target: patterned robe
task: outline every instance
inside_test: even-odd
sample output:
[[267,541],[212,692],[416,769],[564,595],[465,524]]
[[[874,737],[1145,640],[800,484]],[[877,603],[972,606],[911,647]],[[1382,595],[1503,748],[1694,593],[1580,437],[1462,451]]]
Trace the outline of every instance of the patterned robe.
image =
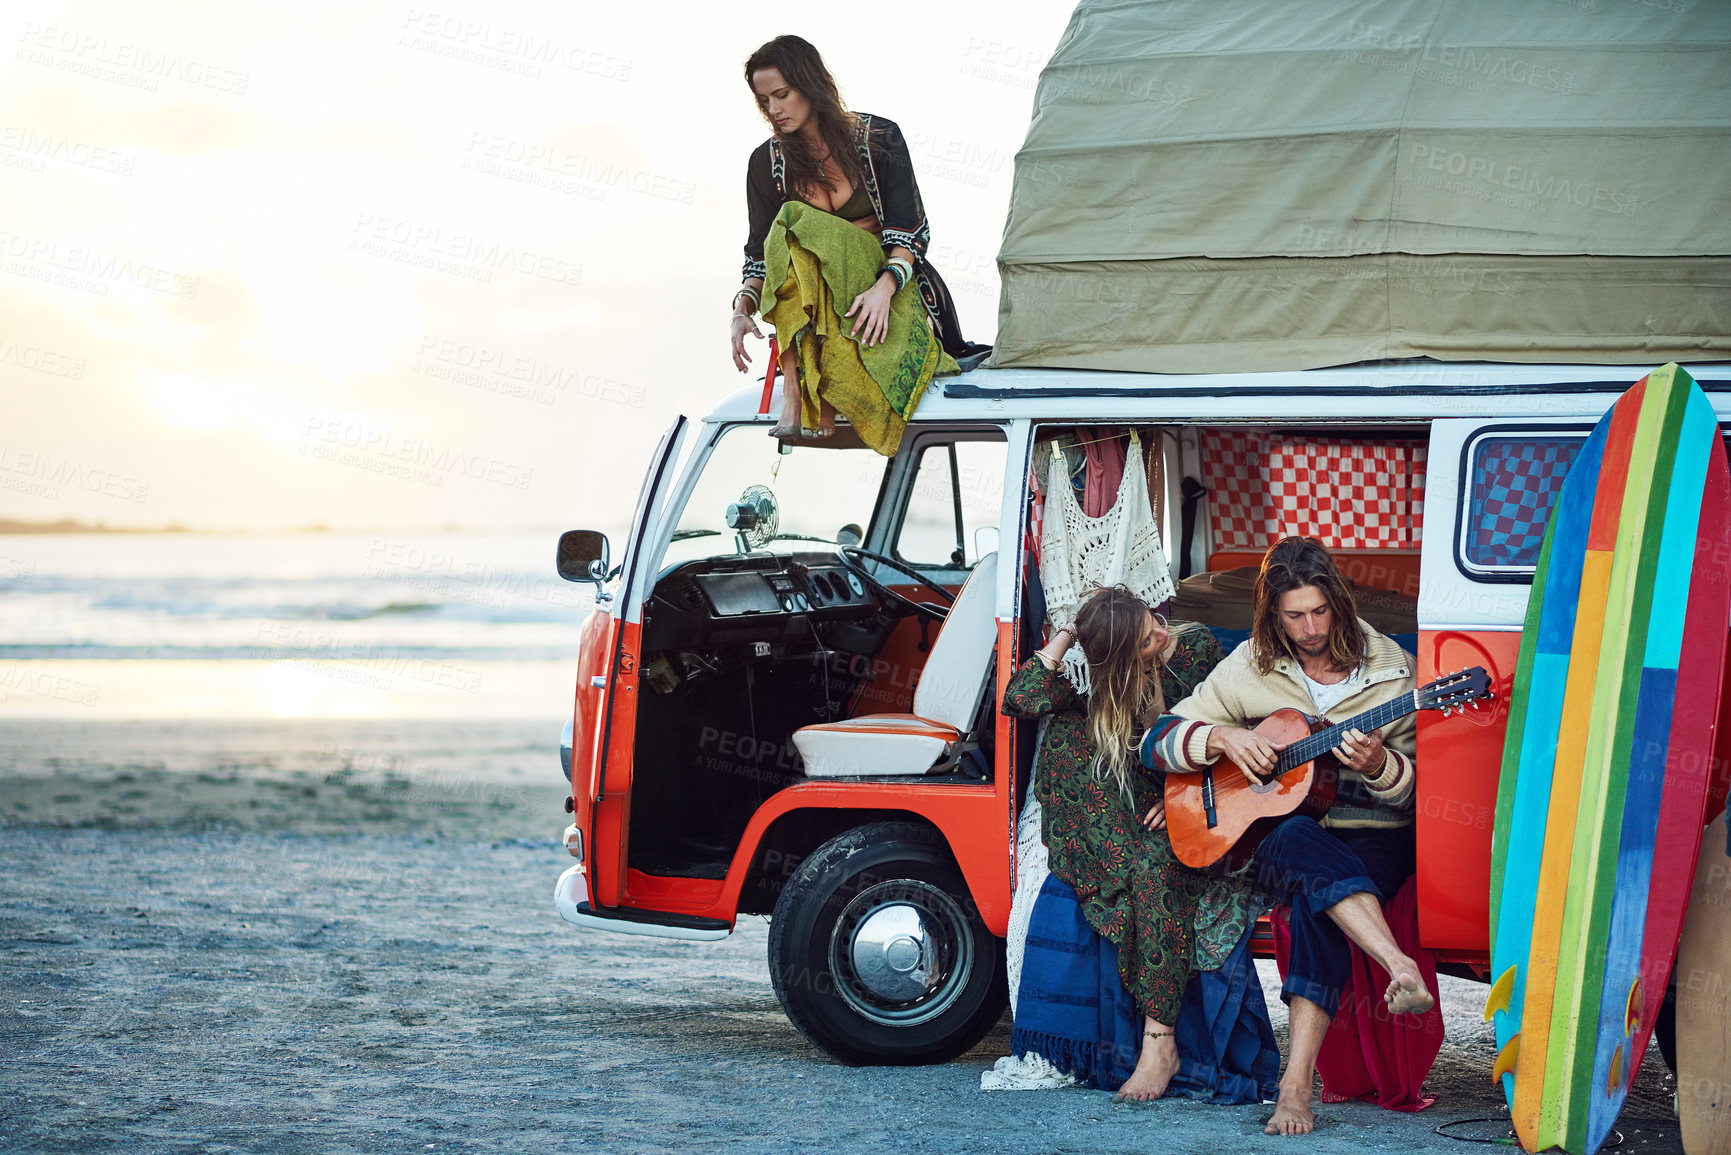
[[[1173,1023],[1192,973],[1219,968],[1262,907],[1249,886],[1191,870],[1177,861],[1165,830],[1148,831],[1139,822],[1159,797],[1160,783],[1138,766],[1130,775],[1128,799],[1112,777],[1094,773],[1095,749],[1087,731],[1086,702],[1059,672],[1048,671],[1037,657],[1031,657],[1012,676],[1001,708],[1007,716],[1026,718],[1053,713],[1041,750],[1034,787],[1043,811],[1043,837],[1050,854],[1050,870],[1075,888],[1088,923],[1118,947],[1120,975],[1140,1010],[1162,1022]],[[1185,699],[1225,654],[1208,629],[1180,633],[1177,650],[1162,671],[1162,689],[1168,703]]]

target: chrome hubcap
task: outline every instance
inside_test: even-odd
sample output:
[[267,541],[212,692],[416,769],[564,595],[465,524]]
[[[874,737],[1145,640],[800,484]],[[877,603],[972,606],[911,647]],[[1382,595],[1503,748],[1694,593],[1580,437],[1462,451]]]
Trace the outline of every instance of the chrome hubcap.
[[954,899],[941,889],[920,881],[898,880],[869,887],[850,901],[835,925],[830,946],[831,969],[843,998],[862,1016],[885,1025],[907,1026],[930,1020],[956,1002],[972,968],[973,944],[966,917]]

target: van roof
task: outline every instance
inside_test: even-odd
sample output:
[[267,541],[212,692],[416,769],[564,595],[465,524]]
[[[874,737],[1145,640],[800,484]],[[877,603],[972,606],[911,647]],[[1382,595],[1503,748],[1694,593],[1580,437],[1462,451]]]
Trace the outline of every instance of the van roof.
[[[1416,422],[1449,417],[1491,417],[1513,419],[1596,419],[1648,370],[1629,366],[1579,365],[1456,364],[1424,361],[1377,364],[1300,371],[1185,375],[1058,369],[976,369],[934,381],[914,417],[917,424],[1024,418],[1048,420],[1212,420],[1261,423],[1309,420]],[[1709,395],[1720,418],[1731,421],[1731,363],[1684,366]],[[706,418],[713,423],[772,419],[758,413],[762,384],[754,384],[725,397]]]

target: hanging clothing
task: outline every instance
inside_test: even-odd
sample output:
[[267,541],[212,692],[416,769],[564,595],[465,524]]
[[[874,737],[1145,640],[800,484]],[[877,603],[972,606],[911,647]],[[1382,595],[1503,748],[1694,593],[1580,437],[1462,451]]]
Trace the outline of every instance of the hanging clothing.
[[[878,248],[876,267],[881,270],[889,248],[896,245],[914,254],[916,298],[920,301],[944,350],[955,358],[979,351],[962,337],[954,303],[946,285],[926,257],[931,233],[915,178],[911,155],[901,130],[892,120],[857,113],[855,144],[864,178],[864,190],[882,229],[881,237],[867,233]],[[785,204],[804,204],[787,186],[783,150],[774,136],[755,149],[748,162],[746,194],[749,224],[742,279],[765,279],[764,305],[768,305],[775,281],[765,276],[766,242],[771,225]],[[857,192],[844,209],[853,210],[857,205]]]
[[1114,436],[1109,428],[1084,427],[1078,431],[1083,439],[1082,447],[1085,457],[1085,480],[1081,503],[1083,513],[1090,517],[1104,517],[1115,502],[1127,461],[1123,434]]
[[[1042,530],[1042,574],[1048,605],[1048,617],[1054,629],[1073,622],[1084,593],[1093,586],[1124,585],[1152,608],[1173,597],[1175,589],[1150,504],[1145,469],[1119,466],[1120,476],[1114,502],[1105,514],[1092,518],[1083,509],[1068,478],[1062,449],[1053,441]],[[1079,645],[1072,645],[1065,655],[1065,673],[1077,688],[1086,691],[1088,684],[1086,659]],[[1129,459],[1141,462],[1141,442],[1134,430],[1129,436]]]
[[866,444],[885,456],[895,455],[905,428],[936,372],[959,372],[954,360],[941,348],[912,294],[898,292],[892,299],[885,340],[868,347],[850,335],[854,323],[838,315],[837,303],[849,304],[878,278],[882,254],[870,233],[801,201],[783,204],[770,229],[765,246],[766,291],[764,305],[782,348],[794,351],[798,366],[797,383],[784,380],[782,388],[797,387],[801,394],[801,424],[810,429],[819,425],[820,401],[827,401],[848,421]]

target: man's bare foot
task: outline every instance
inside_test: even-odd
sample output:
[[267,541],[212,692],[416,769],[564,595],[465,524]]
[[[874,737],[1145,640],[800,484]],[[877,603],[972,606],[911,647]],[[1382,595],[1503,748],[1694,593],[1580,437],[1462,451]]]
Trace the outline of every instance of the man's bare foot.
[[1424,986],[1416,965],[1410,965],[1403,967],[1397,967],[1385,992],[1385,1003],[1393,1014],[1421,1014],[1429,1010],[1435,1003],[1435,998]]
[[1279,1093],[1276,1110],[1264,1128],[1265,1134],[1274,1135],[1302,1135],[1310,1133],[1315,1127],[1315,1116],[1311,1106],[1311,1094],[1308,1087],[1301,1092],[1290,1090],[1283,1083]]
[[1115,1101],[1149,1102],[1159,1099],[1178,1070],[1180,1065],[1174,1036],[1170,1033],[1158,1036],[1145,1035],[1136,1068],[1114,1096]]

